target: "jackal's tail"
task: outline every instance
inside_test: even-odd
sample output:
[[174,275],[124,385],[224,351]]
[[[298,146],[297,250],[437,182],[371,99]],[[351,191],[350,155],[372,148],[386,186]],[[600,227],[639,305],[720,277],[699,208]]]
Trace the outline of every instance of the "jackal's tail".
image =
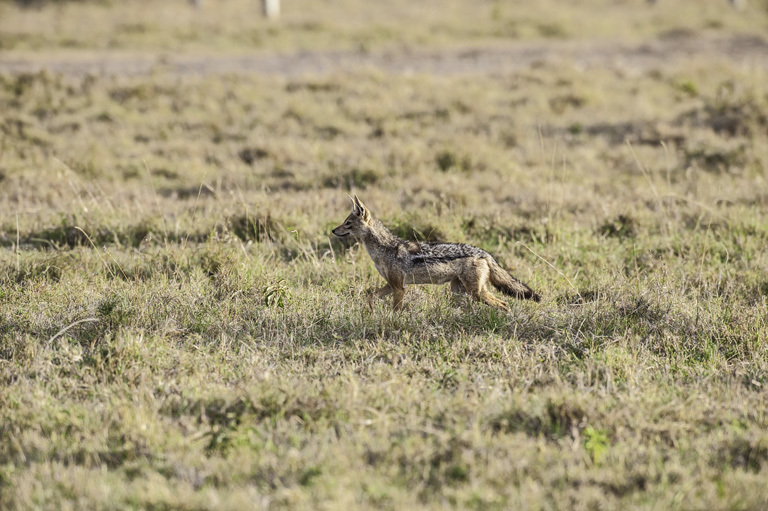
[[528,299],[539,302],[541,297],[536,293],[527,285],[514,277],[504,269],[493,259],[489,259],[490,273],[490,281],[492,285],[504,294],[515,297],[519,299]]

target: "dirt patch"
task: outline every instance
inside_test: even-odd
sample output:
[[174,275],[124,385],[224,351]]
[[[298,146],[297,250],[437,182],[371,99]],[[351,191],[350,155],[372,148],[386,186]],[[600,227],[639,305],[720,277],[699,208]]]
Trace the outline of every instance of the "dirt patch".
[[661,38],[640,44],[623,44],[612,41],[591,42],[553,41],[444,49],[429,49],[393,52],[337,51],[303,52],[279,54],[225,55],[214,56],[133,54],[102,52],[47,54],[19,54],[0,57],[0,73],[20,74],[46,70],[51,72],[75,75],[101,74],[112,75],[144,75],[160,70],[181,75],[244,73],[255,73],[286,76],[321,75],[365,69],[374,69],[397,73],[422,73],[444,75],[496,73],[512,71],[547,62],[567,62],[583,68],[613,68],[643,70],[673,67],[683,61],[699,58],[750,61],[759,66],[768,67],[768,40],[755,36],[710,37],[706,36],[692,36],[684,38]]

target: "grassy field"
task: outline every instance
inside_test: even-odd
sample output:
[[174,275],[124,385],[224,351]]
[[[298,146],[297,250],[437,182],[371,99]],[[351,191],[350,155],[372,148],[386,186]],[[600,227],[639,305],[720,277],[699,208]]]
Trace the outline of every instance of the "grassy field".
[[[390,0],[386,2],[289,0],[282,1],[282,20],[276,24],[260,17],[259,0],[201,0],[202,9],[189,8],[186,0],[133,0],[127,1],[105,0],[90,2],[58,0],[39,0],[45,9],[22,8],[11,0],[0,0],[0,48],[3,52],[110,50],[145,52],[293,51],[313,49],[406,50],[425,46],[434,47],[525,40],[573,40],[602,38],[641,41],[661,34],[695,32],[764,35],[768,29],[768,0],[748,0],[746,9],[740,11],[729,8],[726,0],[661,0],[651,8],[645,0],[581,0],[570,2],[555,0],[474,0]],[[20,2],[36,4],[34,0]]]
[[[564,63],[538,62],[517,72],[436,76],[369,70],[297,77],[242,75],[181,76],[160,70],[145,76],[0,74],[0,472],[0,509],[526,509],[531,510],[686,509],[759,510],[768,507],[768,74],[764,63],[711,58],[635,71],[611,64],[587,70]],[[483,3],[488,13],[474,33],[462,7],[435,12],[421,39],[415,3],[391,2],[340,27],[315,8],[286,5],[285,23],[272,29],[257,19],[250,30],[237,14],[244,3],[230,0],[219,17],[206,18],[180,1],[159,14],[155,26],[193,26],[195,37],[149,27],[134,39],[108,27],[150,22],[148,13],[128,15],[125,4],[48,6],[30,11],[0,3],[0,47],[56,55],[70,38],[85,53],[102,47],[102,30],[112,32],[119,50],[145,52],[167,36],[176,50],[195,53],[208,43],[238,52],[243,31],[275,30],[279,35],[267,51],[318,47],[354,48],[359,33],[402,19],[406,45],[474,45],[494,38],[492,29],[514,18],[512,4]],[[511,315],[479,304],[452,301],[445,286],[409,290],[404,313],[394,315],[383,301],[367,309],[364,291],[382,282],[363,248],[329,235],[351,210],[346,194],[355,192],[387,226],[405,238],[467,242],[483,247],[544,297],[541,303],[510,301]],[[575,40],[605,22],[603,35],[640,40],[674,28],[757,34],[768,17],[755,1],[747,17],[713,1],[675,26],[674,8],[688,9],[681,0],[651,9],[642,2],[610,2],[605,20],[593,17],[586,0],[557,12],[556,1],[526,4],[517,35],[547,44],[548,34],[534,34],[547,15]],[[69,24],[84,12],[106,21],[81,34]],[[230,32],[199,33],[199,27],[224,21],[234,20]],[[306,24],[316,13],[319,30]]]

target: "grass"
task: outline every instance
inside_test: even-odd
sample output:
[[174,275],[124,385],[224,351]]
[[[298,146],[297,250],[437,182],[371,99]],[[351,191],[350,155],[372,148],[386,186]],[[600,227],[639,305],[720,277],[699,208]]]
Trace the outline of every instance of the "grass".
[[369,50],[397,50],[470,44],[504,43],[509,41],[602,39],[640,41],[650,37],[701,32],[763,36],[768,26],[768,7],[765,0],[752,0],[743,12],[730,9],[725,0],[666,0],[651,8],[645,0],[587,0],[566,4],[553,0],[534,2],[464,2],[459,0],[393,1],[374,4],[357,0],[336,0],[332,2],[295,1],[283,2],[281,21],[262,20],[257,0],[203,1],[200,9],[191,8],[186,0],[168,0],[159,5],[148,0],[135,0],[131,2],[96,1],[49,2],[44,9],[23,7],[9,0],[0,2],[0,50],[17,52],[75,52],[87,50],[174,52],[208,52],[295,51],[324,49]]
[[[0,76],[0,359],[0,509],[268,509],[339,508],[413,509],[763,509],[768,501],[768,303],[768,197],[768,93],[764,68],[712,59],[633,72],[607,65],[586,71],[566,64],[539,63],[515,73],[475,76],[402,75],[373,71],[292,78],[236,75],[73,76],[43,73]],[[368,310],[363,291],[381,281],[363,248],[329,236],[350,210],[347,193],[357,193],[383,222],[404,237],[468,242],[485,248],[543,296],[543,303],[512,302],[509,316],[483,305],[452,302],[446,287],[419,287],[407,293],[404,313],[393,315],[383,301]],[[45,18],[57,9],[14,13]],[[64,19],[85,6],[62,6]]]

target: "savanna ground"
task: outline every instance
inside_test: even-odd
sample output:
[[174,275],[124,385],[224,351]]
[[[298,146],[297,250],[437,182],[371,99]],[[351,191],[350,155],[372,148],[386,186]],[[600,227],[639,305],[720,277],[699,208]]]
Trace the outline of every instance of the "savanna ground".
[[[29,9],[0,1],[0,455],[0,509],[439,509],[765,509],[768,504],[768,182],[767,4],[754,1],[743,11],[730,10],[725,1],[661,1],[501,2],[337,2],[285,1],[281,22],[260,21],[249,1],[210,2],[195,11],[184,2],[46,3]],[[332,239],[329,231],[347,215],[349,192],[357,193],[382,221],[403,237],[469,242],[486,249],[544,296],[542,303],[510,302],[512,314],[450,298],[446,287],[420,287],[406,294],[406,311],[393,315],[383,301],[368,310],[363,291],[381,281],[362,247]],[[447,65],[437,70],[417,63],[424,54]]]

